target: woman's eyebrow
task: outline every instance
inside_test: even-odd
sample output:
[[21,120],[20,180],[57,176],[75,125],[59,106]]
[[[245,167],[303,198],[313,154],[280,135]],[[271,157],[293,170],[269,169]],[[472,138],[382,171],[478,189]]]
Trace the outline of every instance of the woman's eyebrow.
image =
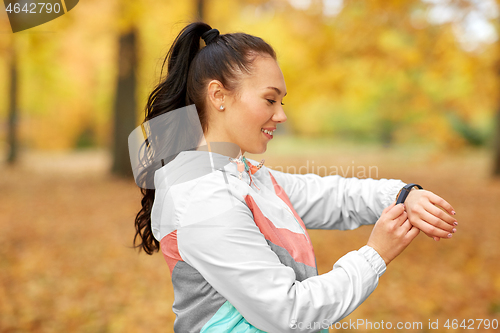
[[[275,90],[278,94],[279,95],[281,95],[281,90],[276,87],[267,87],[267,89],[271,89]],[[284,96],[285,96],[288,94],[285,92]]]

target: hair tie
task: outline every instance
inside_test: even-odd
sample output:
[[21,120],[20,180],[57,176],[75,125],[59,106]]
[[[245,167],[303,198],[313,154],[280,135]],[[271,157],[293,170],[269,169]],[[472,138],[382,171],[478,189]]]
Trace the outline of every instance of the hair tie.
[[219,36],[219,31],[216,29],[211,29],[202,34],[201,37],[205,42],[206,45],[210,44],[215,38]]

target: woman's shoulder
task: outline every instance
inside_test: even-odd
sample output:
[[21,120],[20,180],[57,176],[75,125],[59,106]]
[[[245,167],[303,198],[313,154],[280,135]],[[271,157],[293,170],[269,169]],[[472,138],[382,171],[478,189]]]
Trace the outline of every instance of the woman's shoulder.
[[207,220],[217,216],[237,206],[241,206],[244,202],[244,188],[234,181],[232,177],[225,177],[221,171],[216,171],[196,178],[176,183],[169,187],[156,190],[151,217],[152,221],[153,230],[157,230],[157,235],[160,240],[167,233],[203,220]]

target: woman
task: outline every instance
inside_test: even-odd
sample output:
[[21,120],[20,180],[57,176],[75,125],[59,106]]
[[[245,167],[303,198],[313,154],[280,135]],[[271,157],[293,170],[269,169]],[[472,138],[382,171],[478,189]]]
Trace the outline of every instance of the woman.
[[[272,47],[258,37],[240,33],[220,35],[206,23],[191,23],[181,31],[167,55],[168,74],[149,97],[145,122],[194,103],[204,135],[191,137],[174,125],[157,131],[199,142],[194,149],[179,149],[168,164],[164,159],[154,174],[154,189],[143,189],[142,209],[136,217],[136,236],[143,241],[138,246],[150,254],[160,248],[170,269],[175,295],[173,310],[177,316],[174,325],[175,332],[314,332],[344,318],[365,300],[377,285],[388,264],[422,231],[435,239],[448,238],[456,231],[456,219],[437,208],[436,203],[454,216],[453,208],[436,194],[423,190],[412,190],[404,204],[395,205],[395,198],[405,183],[399,180],[343,178],[339,176],[295,175],[275,171],[244,157],[245,152],[256,154],[264,153],[276,127],[287,120],[281,103],[286,93],[285,82]],[[336,262],[330,272],[318,276],[312,244],[305,229],[353,229],[361,225],[376,224],[366,246],[347,254]],[[200,48],[202,38],[206,45]]]

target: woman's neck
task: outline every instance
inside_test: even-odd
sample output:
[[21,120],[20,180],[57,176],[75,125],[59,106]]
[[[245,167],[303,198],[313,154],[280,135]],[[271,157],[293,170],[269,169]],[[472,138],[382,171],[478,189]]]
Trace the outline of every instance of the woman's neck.
[[229,142],[224,142],[214,141],[207,139],[203,136],[196,150],[199,151],[207,151],[227,156],[234,158],[238,158],[244,154],[245,152],[240,149],[236,144]]

